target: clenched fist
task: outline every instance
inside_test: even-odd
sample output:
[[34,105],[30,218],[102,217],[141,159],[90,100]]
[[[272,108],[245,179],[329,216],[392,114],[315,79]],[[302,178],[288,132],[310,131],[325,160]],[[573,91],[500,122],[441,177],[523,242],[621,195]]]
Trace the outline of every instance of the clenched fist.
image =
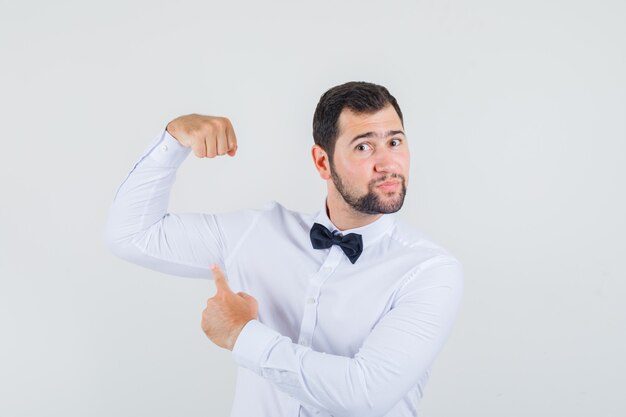
[[197,157],[202,158],[206,157],[212,158],[218,155],[225,155],[234,156],[237,149],[237,141],[233,127],[229,119],[225,117],[210,116],[195,114],[191,114],[178,117],[167,124],[166,129],[182,146],[192,148],[193,152]]

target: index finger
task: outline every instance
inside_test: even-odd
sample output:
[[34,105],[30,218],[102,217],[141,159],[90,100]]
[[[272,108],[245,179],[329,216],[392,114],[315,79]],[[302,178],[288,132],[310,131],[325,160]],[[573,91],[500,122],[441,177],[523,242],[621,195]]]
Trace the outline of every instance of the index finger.
[[211,268],[215,284],[219,293],[221,291],[232,292],[227,283],[227,279],[217,264],[213,264]]

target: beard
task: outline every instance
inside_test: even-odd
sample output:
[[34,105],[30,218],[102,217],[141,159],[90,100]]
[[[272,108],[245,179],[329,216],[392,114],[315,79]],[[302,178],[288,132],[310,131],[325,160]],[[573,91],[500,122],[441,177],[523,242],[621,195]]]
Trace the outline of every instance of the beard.
[[[348,186],[336,172],[334,164],[331,161],[330,165],[331,177],[336,188],[344,200],[350,207],[359,212],[367,214],[384,214],[397,212],[402,207],[406,193],[406,181],[404,176],[399,174],[391,174],[372,181],[368,184],[368,191],[363,195],[359,195]],[[389,193],[381,192],[391,197],[392,193],[397,195],[387,200],[382,200],[379,194],[375,190],[376,186],[386,181],[391,178],[399,179],[401,187],[399,193],[396,191]]]

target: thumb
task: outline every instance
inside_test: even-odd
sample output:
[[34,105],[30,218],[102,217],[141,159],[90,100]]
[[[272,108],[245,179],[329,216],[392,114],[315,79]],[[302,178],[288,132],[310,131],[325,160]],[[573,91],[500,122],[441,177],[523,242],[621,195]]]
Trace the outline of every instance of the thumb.
[[236,294],[247,300],[256,300],[252,296],[244,292],[239,292]]
[[238,295],[246,301],[254,319],[258,319],[258,303],[256,299],[252,296],[244,292],[238,292],[237,295]]

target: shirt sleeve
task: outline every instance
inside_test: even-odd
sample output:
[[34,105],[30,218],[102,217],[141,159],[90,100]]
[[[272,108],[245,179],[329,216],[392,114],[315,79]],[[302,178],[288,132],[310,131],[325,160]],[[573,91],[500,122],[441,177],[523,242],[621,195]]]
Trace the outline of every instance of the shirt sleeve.
[[457,315],[463,290],[463,272],[461,264],[455,260],[424,267],[416,267],[409,275],[399,292],[389,312],[380,319],[353,358],[318,352],[295,343],[257,320],[251,320],[243,328],[233,348],[233,357],[237,364],[251,370],[275,384],[281,390],[303,403],[325,411],[336,417],[347,416],[372,417],[385,415],[420,379],[431,366],[449,334]]
[[218,214],[192,213],[171,213],[167,211],[170,192],[175,180],[177,170],[192,150],[184,147],[164,129],[156,137],[150,146],[144,151],[117,190],[110,209],[104,232],[105,243],[115,255],[130,262],[165,273],[187,277],[212,279],[211,263],[219,263],[224,270],[241,240],[257,220],[261,210],[247,209]]

